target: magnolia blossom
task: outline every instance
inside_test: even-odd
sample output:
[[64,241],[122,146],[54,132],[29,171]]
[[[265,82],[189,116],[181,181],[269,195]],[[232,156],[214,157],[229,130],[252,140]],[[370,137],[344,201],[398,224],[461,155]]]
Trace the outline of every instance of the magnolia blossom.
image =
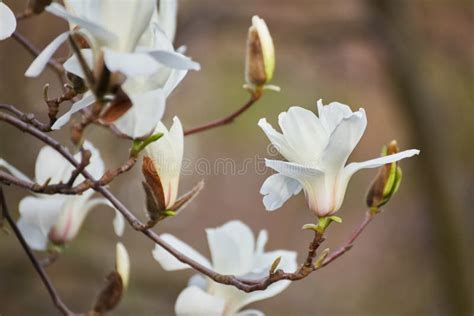
[[178,193],[179,180],[183,156],[184,137],[181,123],[178,117],[173,118],[173,124],[168,132],[167,128],[160,121],[155,130],[155,133],[161,133],[164,135],[155,142],[152,143],[145,148],[145,157],[151,160],[154,171],[157,175],[163,192],[155,195],[161,195],[165,201],[160,202],[166,210],[172,208],[176,201]]
[[0,40],[3,40],[11,36],[11,34],[15,31],[16,27],[16,19],[14,14],[8,6],[6,5],[1,1],[0,2]]
[[126,289],[128,286],[130,276],[130,260],[129,255],[125,247],[122,243],[118,242],[116,246],[116,267],[115,267],[117,272],[120,276],[122,281],[123,288]]
[[[279,250],[268,252],[263,251],[268,238],[266,230],[260,231],[256,241],[252,232],[247,225],[239,221],[231,221],[220,227],[206,230],[212,260],[212,264],[203,256],[186,244],[172,235],[166,234],[161,235],[162,239],[180,251],[201,264],[223,274],[232,274],[240,277],[257,278],[267,276],[273,263],[278,257],[282,257],[278,268],[288,271],[293,271],[297,269],[296,253],[291,251]],[[239,311],[245,306],[253,302],[272,297],[280,293],[289,286],[290,281],[280,281],[269,286],[266,290],[246,293],[231,286],[220,284],[196,274],[190,281],[188,287],[180,293],[175,305],[175,313],[179,316],[196,316],[207,315],[224,316],[239,315],[256,316],[264,314],[255,310],[249,310]],[[172,271],[190,268],[189,266],[179,261],[165,250],[157,245],[153,252],[153,256],[165,270]]]
[[[96,1],[70,0],[65,2],[66,8],[56,4],[50,5],[46,10],[69,21],[72,29],[76,30],[76,24],[80,27],[79,31],[89,43],[90,48],[80,50],[90,68],[94,68],[98,60],[103,56],[105,64],[110,71],[124,73],[127,78],[122,87],[134,106],[115,122],[116,127],[124,133],[135,138],[144,136],[151,132],[163,115],[166,99],[190,69],[199,70],[200,65],[182,54],[183,49],[174,50],[173,43],[176,25],[177,5],[176,0],[160,1],[159,11],[154,0],[114,1],[110,0]],[[38,75],[45,66],[47,61],[67,37],[68,33],[63,33],[46,48],[30,67],[26,74],[28,76]],[[83,99],[74,104],[68,112],[56,121],[52,128],[58,129],[68,122],[72,114],[95,102],[95,96],[89,91]],[[85,76],[76,56],[72,56],[64,65],[67,71],[82,78]]]
[[275,169],[278,173],[267,178],[263,184],[260,192],[264,195],[263,202],[268,211],[280,208],[292,195],[296,195],[303,189],[310,209],[319,217],[331,215],[340,209],[349,180],[355,172],[365,168],[374,168],[418,154],[419,150],[414,149],[362,162],[356,162],[346,165],[348,158],[364,133],[367,123],[366,115],[364,109],[354,112],[346,105],[334,102],[324,106],[320,99],[317,104],[319,117],[312,112],[300,107],[293,107],[279,115],[279,123],[282,133],[277,132],[263,117],[258,124],[281,155],[289,162],[274,160],[266,160],[266,166]]
[[[51,195],[37,194],[23,198],[19,203],[20,218],[18,222],[18,226],[30,247],[36,250],[46,250],[48,241],[58,244],[63,244],[75,238],[86,216],[93,207],[102,204],[111,206],[107,200],[100,198],[92,198],[94,191],[90,189],[79,195],[65,195],[59,194]],[[50,147],[43,147],[38,154],[35,167],[35,183],[52,183],[67,182],[74,169],[66,159]],[[84,148],[92,152],[91,160],[86,169],[95,177],[101,177],[104,172],[104,164],[98,151],[91,143],[85,141]],[[0,159],[0,167],[4,167],[21,180],[32,181],[25,175],[4,160]],[[124,221],[122,215],[116,211],[114,226],[115,231],[119,236],[124,232]],[[75,185],[84,180],[81,175],[76,179]],[[79,153],[74,158],[80,159]]]

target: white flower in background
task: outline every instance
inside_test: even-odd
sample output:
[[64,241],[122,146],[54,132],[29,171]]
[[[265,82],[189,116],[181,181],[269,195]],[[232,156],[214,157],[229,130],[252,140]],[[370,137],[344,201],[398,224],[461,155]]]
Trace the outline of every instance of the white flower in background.
[[[163,201],[157,201],[165,209],[171,209],[175,203],[178,195],[179,180],[183,156],[184,137],[181,123],[178,117],[174,117],[172,125],[169,132],[162,122],[159,122],[154,132],[164,134],[161,138],[150,144],[145,149],[144,166],[143,170],[147,181],[154,194],[157,198],[161,197]],[[161,186],[162,193],[153,192]],[[148,159],[151,163],[151,166],[146,166]],[[157,181],[161,183],[158,185],[153,185]],[[155,173],[158,177],[154,176]]]
[[[252,232],[249,227],[239,221],[231,221],[220,227],[206,230],[212,260],[212,264],[204,257],[185,243],[173,236],[168,234],[160,235],[165,241],[194,260],[207,267],[212,268],[219,273],[236,275],[240,277],[257,278],[266,276],[276,258],[282,257],[278,268],[287,271],[295,271],[297,267],[295,252],[282,250],[264,252],[264,247],[268,238],[266,230],[261,230],[256,241]],[[231,286],[220,284],[196,274],[191,279],[187,288],[181,292],[176,302],[175,311],[178,316],[211,316],[252,315],[256,316],[264,314],[255,310],[249,310],[239,311],[245,306],[256,301],[272,297],[280,293],[289,286],[290,281],[280,281],[269,286],[266,290],[246,293]],[[153,256],[165,270],[172,271],[190,268],[189,266],[179,261],[165,250],[157,245],[153,252]]]
[[[164,113],[166,99],[181,81],[190,69],[199,70],[200,65],[180,53],[185,49],[174,50],[173,43],[176,26],[177,6],[176,0],[160,1],[160,9],[153,7],[153,15],[147,19],[147,26],[138,39],[133,41],[136,45],[130,53],[117,52],[106,49],[104,57],[107,67],[112,71],[120,71],[127,75],[127,79],[121,87],[130,99],[133,105],[128,111],[114,122],[117,128],[122,132],[134,138],[142,137],[150,133],[161,119]],[[83,99],[74,104],[71,109],[56,121],[52,128],[59,129],[69,121],[71,115],[95,102],[95,98],[92,93],[88,91]],[[72,57],[63,65],[67,71],[82,78],[85,77],[76,55]],[[80,51],[91,68],[95,65],[95,49],[84,49]],[[138,1],[127,1],[129,6]],[[119,8],[111,8],[113,13]],[[132,16],[132,21],[136,20],[137,16]],[[116,6],[115,2],[110,4],[111,7]],[[111,22],[121,23],[121,20],[115,21]],[[69,6],[72,12],[72,2]],[[134,34],[138,32],[128,32]]]
[[[93,207],[102,204],[111,206],[107,200],[100,198],[92,198],[94,191],[90,189],[79,195],[67,195],[57,194],[53,195],[37,194],[23,198],[19,203],[20,218],[18,222],[18,226],[30,247],[36,250],[47,250],[48,240],[59,245],[70,241],[75,238],[86,216]],[[41,148],[36,161],[35,170],[35,182],[41,184],[49,182],[51,184],[68,181],[74,168],[66,159],[49,146]],[[84,142],[84,148],[92,152],[91,160],[86,169],[96,178],[101,177],[104,172],[104,164],[98,151],[90,142]],[[5,168],[18,178],[28,181],[32,181],[25,175],[5,161],[0,158],[0,166]],[[124,220],[121,214],[117,211],[114,221],[115,232],[120,235],[124,232]],[[76,185],[85,179],[80,175],[75,182]],[[76,154],[76,159],[80,160],[80,154]]]
[[6,5],[1,1],[0,2],[0,40],[3,40],[10,37],[13,32],[15,31],[16,27],[16,19],[14,14],[8,6]]
[[296,195],[303,189],[310,209],[319,217],[327,216],[336,212],[341,207],[349,180],[355,172],[365,168],[374,168],[418,154],[419,150],[414,149],[362,162],[356,162],[346,165],[348,158],[364,133],[367,123],[364,109],[354,112],[346,105],[334,102],[324,106],[319,99],[318,104],[319,118],[312,112],[300,107],[293,107],[279,115],[279,123],[282,133],[277,132],[263,117],[258,123],[271,142],[288,162],[275,160],[266,160],[266,166],[275,169],[278,173],[269,177],[262,185],[261,192],[264,196],[263,201],[266,209],[270,211],[281,207],[292,195]]

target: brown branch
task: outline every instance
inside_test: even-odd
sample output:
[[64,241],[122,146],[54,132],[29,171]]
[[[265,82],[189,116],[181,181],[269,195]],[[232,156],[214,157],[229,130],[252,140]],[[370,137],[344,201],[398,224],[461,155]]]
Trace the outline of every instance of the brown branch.
[[7,205],[3,191],[3,189],[0,185],[0,202],[2,209],[3,215],[11,227],[13,231],[30,260],[33,266],[40,277],[51,297],[55,306],[59,309],[60,312],[64,315],[72,316],[76,314],[71,311],[62,300],[54,286],[48,276],[39,262],[34,255],[11,216],[8,210]]
[[256,101],[260,99],[262,95],[262,91],[252,92],[250,99],[239,109],[235,112],[225,117],[205,124],[200,126],[189,129],[184,131],[185,136],[198,133],[218,127],[232,123],[235,119],[251,107]]
[[[181,262],[190,266],[195,270],[205,275],[214,281],[222,284],[231,285],[245,292],[250,292],[264,290],[272,284],[281,280],[289,280],[293,281],[300,280],[306,277],[314,271],[320,268],[313,264],[317,249],[324,240],[324,236],[316,232],[313,240],[310,244],[307,257],[303,265],[295,272],[289,273],[279,270],[262,279],[256,280],[250,280],[237,277],[233,275],[222,275],[211,269],[204,266],[183,254],[165,241],[158,235],[147,227],[109,190],[103,186],[94,186],[93,189],[103,195],[124,217],[134,229],[142,233],[157,244],[163,248]],[[40,131],[34,127],[16,118],[4,113],[0,113],[0,119],[37,138],[53,148],[67,160],[76,168],[80,168],[80,163],[58,142],[46,134]],[[371,217],[366,217],[364,221],[352,236],[347,244],[340,249],[342,249],[324,261],[324,266],[347,251],[371,220]],[[86,179],[93,183],[98,183],[88,171],[84,169],[80,172]],[[127,166],[118,170],[127,170]],[[132,166],[135,162],[129,164]]]
[[23,121],[32,125],[38,129],[44,132],[48,132],[52,129],[50,129],[50,125],[48,124],[43,123],[35,118],[33,113],[25,113],[16,108],[15,106],[7,104],[0,104],[0,110],[5,110],[13,114]]

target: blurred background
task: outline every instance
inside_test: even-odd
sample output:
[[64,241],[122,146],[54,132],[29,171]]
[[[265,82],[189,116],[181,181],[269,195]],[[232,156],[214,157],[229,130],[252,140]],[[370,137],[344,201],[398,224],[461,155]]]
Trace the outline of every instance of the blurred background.
[[[176,45],[187,45],[189,56],[201,63],[202,71],[190,73],[168,101],[165,124],[169,125],[173,116],[178,115],[187,129],[228,114],[240,107],[249,98],[242,88],[246,36],[252,14],[266,19],[275,43],[277,62],[273,83],[283,88],[280,93],[270,92],[231,125],[187,137],[185,141],[185,157],[194,166],[204,159],[212,164],[219,159],[232,157],[238,171],[247,159],[266,158],[268,141],[256,124],[263,116],[275,125],[278,114],[294,104],[314,110],[317,100],[343,102],[355,109],[365,107],[368,117],[368,129],[349,161],[361,161],[378,156],[382,145],[396,138],[402,149],[420,148],[421,156],[401,162],[404,174],[400,191],[362,235],[353,250],[326,268],[291,286],[277,297],[251,305],[269,315],[472,315],[474,274],[473,193],[474,80],[474,5],[472,1],[413,0],[399,1],[377,0],[291,0],[226,0],[181,0]],[[298,252],[300,262],[304,257],[311,234],[300,230],[302,225],[313,221],[302,194],[289,200],[280,210],[270,213],[264,210],[259,192],[261,184],[271,172],[256,174],[254,161],[243,174],[189,172],[181,178],[180,191],[185,192],[201,179],[206,181],[205,190],[180,216],[163,222],[155,231],[172,233],[204,254],[209,255],[204,228],[219,226],[232,219],[241,219],[256,232],[268,228],[270,238],[266,249],[290,249]],[[110,223],[114,212],[101,206],[89,215],[80,234],[48,272],[67,304],[75,311],[85,311],[101,288],[105,277],[114,265],[115,236]],[[131,254],[132,271],[129,290],[114,315],[172,315],[176,298],[193,271],[165,273],[151,255],[154,244],[128,227],[122,240]],[[57,315],[46,291],[14,236],[0,235],[0,312],[1,316],[22,315]],[[35,80],[22,76],[33,58],[10,38],[0,43],[0,102],[12,104],[46,121],[46,106],[41,102],[43,84],[51,83],[51,96],[60,95],[60,88],[54,74],[49,70]],[[340,215],[344,224],[331,226],[324,246],[333,249],[345,241],[364,215],[366,191],[377,170],[364,170],[352,178]],[[29,174],[33,174],[35,158],[43,144],[4,124],[0,124],[0,156]],[[47,13],[19,23],[18,30],[41,49],[67,28],[64,22]],[[120,165],[127,157],[129,142],[116,139],[107,130],[92,126],[86,136],[102,149],[102,156],[111,168]],[[139,169],[137,165],[131,172],[119,178],[110,186],[128,207],[144,219]],[[29,193],[13,187],[6,187],[8,202],[16,218],[18,201]],[[4,1],[18,13],[25,7],[27,1]],[[52,134],[69,146],[68,132],[66,128]],[[57,56],[67,56],[68,48],[62,48]]]

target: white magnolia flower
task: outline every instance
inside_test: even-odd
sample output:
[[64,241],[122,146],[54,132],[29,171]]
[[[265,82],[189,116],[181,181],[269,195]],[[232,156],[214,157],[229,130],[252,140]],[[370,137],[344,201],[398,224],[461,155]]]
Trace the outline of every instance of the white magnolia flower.
[[[160,1],[160,7],[155,9],[145,31],[141,35],[134,49],[131,53],[116,52],[107,50],[104,56],[108,69],[114,71],[120,71],[127,75],[127,79],[122,87],[134,105],[114,123],[120,131],[134,138],[143,137],[150,133],[163,116],[165,108],[166,99],[181,81],[190,69],[199,70],[200,66],[187,57],[181,54],[182,49],[174,50],[173,43],[176,25],[177,5],[176,0]],[[94,94],[87,92],[83,99],[74,104],[68,112],[57,120],[51,128],[59,129],[69,121],[71,115],[95,102]],[[76,56],[72,56],[64,65],[67,71],[84,79],[84,74]],[[94,67],[94,49],[83,49],[82,53],[90,68]],[[126,3],[134,3],[137,1],[126,1]]]
[[318,104],[319,117],[312,112],[300,107],[293,107],[279,115],[279,123],[282,133],[277,132],[265,119],[261,119],[258,124],[272,143],[288,161],[266,160],[266,165],[279,172],[266,179],[261,189],[261,194],[265,195],[263,201],[266,209],[270,211],[281,207],[292,195],[296,195],[303,189],[310,209],[319,217],[329,216],[340,209],[349,180],[355,172],[365,168],[376,168],[388,163],[397,161],[418,154],[419,150],[414,149],[362,162],[356,162],[346,165],[348,158],[364,133],[367,123],[364,109],[354,112],[346,105],[334,102],[325,107],[319,99]]
[[[51,195],[37,194],[23,198],[19,203],[20,218],[18,222],[18,226],[30,247],[36,250],[46,250],[49,240],[57,244],[62,244],[70,241],[75,238],[86,216],[92,208],[100,204],[111,205],[107,200],[100,198],[91,198],[94,192],[91,188],[80,195],[65,195],[59,194]],[[41,149],[36,160],[35,171],[35,182],[41,184],[48,182],[52,184],[61,182],[67,182],[73,170],[71,164],[51,147],[46,146]],[[104,164],[98,151],[91,143],[85,142],[84,148],[92,152],[90,164],[85,168],[95,177],[101,177],[104,172]],[[25,175],[4,160],[0,159],[0,166],[5,168],[18,178],[28,181],[32,181]],[[121,214],[117,211],[114,221],[115,232],[120,235],[124,232],[124,220]],[[81,175],[76,179],[75,185],[84,180]],[[76,159],[80,159],[80,154],[76,154]]]
[[[291,272],[297,269],[296,253],[291,251],[279,250],[268,252],[263,251],[268,238],[266,230],[261,230],[256,241],[252,232],[247,225],[239,221],[231,221],[220,227],[206,230],[212,260],[212,264],[203,256],[186,244],[172,235],[166,234],[160,235],[163,239],[181,252],[203,265],[209,267],[222,274],[232,274],[240,277],[257,278],[266,276],[275,258],[282,257],[278,268]],[[269,286],[266,290],[246,293],[231,286],[220,284],[196,274],[191,280],[187,288],[181,292],[176,302],[175,311],[178,316],[211,316],[252,315],[256,316],[264,314],[255,310],[249,310],[239,311],[245,306],[253,302],[272,297],[280,293],[289,286],[290,281],[280,281]],[[165,270],[170,271],[186,269],[190,267],[179,261],[165,250],[157,245],[153,252],[153,256]]]
[[13,32],[15,31],[16,27],[16,19],[14,14],[8,6],[6,5],[1,1],[0,2],[0,40],[3,40],[10,37]]
[[155,130],[155,133],[162,133],[163,135],[160,139],[148,145],[145,149],[145,156],[151,159],[154,168],[159,178],[163,192],[164,204],[165,208],[169,209],[175,204],[178,194],[179,180],[183,156],[184,137],[181,123],[178,117],[173,118],[173,124],[168,132],[167,128],[160,121]]
[[130,275],[130,260],[129,255],[125,247],[122,243],[118,242],[116,246],[116,270],[119,275],[120,275],[124,289],[126,289],[128,286]]

